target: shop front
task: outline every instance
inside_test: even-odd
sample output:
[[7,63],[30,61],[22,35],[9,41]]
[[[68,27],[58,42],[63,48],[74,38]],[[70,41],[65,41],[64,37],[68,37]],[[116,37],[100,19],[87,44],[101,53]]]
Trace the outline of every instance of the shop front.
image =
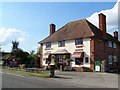
[[70,56],[71,54],[65,49],[58,49],[57,51],[52,54],[55,55],[56,58],[55,61],[57,69],[61,70],[62,71],[66,69],[70,69],[71,68],[70,61]]

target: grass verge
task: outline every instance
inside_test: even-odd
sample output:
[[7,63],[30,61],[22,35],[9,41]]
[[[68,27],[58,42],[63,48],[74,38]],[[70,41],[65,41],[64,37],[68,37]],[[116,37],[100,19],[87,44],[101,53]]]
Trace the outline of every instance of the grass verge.
[[28,72],[21,70],[14,70],[6,69],[2,69],[3,72],[7,72],[19,74],[24,74],[34,76],[46,78],[50,77],[49,76],[49,75],[45,73],[40,73]]

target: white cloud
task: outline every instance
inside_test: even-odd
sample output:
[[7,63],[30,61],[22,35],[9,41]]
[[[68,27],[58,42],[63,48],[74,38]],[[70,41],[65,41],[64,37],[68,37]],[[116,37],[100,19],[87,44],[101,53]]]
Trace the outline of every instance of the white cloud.
[[113,35],[113,33],[116,29],[118,32],[118,3],[120,0],[118,0],[118,1],[114,6],[112,9],[103,10],[99,12],[94,13],[89,17],[86,19],[88,20],[92,23],[98,27],[98,14],[101,13],[105,14],[106,16],[107,32]]
[[17,40],[20,42],[23,42],[28,35],[27,36],[26,32],[23,32],[23,31],[12,28],[6,28],[8,29],[4,28],[0,28],[0,44],[9,44],[16,39]]

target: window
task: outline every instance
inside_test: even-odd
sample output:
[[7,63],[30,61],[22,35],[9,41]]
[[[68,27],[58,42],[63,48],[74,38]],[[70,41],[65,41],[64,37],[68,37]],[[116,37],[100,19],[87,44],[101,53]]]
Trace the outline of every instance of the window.
[[113,58],[115,63],[116,61],[117,63],[117,56],[115,56]]
[[79,65],[83,63],[83,58],[75,58],[75,65]]
[[112,41],[108,41],[108,46],[111,47],[112,47]]
[[81,38],[77,39],[75,39],[75,45],[78,45],[83,44],[83,39]]
[[116,43],[113,43],[113,48],[116,48]]
[[64,47],[65,45],[65,40],[61,41],[58,42],[58,47]]
[[89,62],[89,58],[87,57],[85,57],[85,63],[88,63]]
[[113,62],[112,57],[113,59],[112,55],[108,55],[108,58],[109,64],[112,64],[112,60]]
[[49,42],[50,43],[46,43],[46,48],[51,48],[51,43]]

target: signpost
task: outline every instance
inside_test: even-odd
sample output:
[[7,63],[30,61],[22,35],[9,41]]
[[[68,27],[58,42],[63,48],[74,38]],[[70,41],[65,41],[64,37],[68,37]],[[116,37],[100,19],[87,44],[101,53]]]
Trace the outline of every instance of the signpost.
[[51,57],[50,70],[50,77],[54,77],[55,75],[55,56],[53,54]]

